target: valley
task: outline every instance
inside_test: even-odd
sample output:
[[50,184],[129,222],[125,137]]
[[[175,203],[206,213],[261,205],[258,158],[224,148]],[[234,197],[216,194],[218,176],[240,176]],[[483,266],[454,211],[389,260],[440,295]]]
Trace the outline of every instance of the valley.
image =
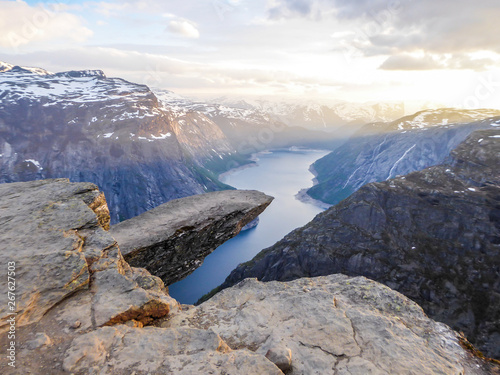
[[[0,184],[8,184],[41,180],[40,184],[25,185],[29,189],[52,184],[50,179],[68,178],[73,183],[93,183],[104,193],[97,201],[109,208],[109,221],[103,229],[121,244],[116,262],[125,262],[134,271],[144,268],[162,282],[177,303],[189,305],[209,301],[250,276],[262,281],[284,281],[339,274],[368,277],[397,291],[419,304],[431,318],[450,325],[454,330],[461,331],[488,356],[498,358],[499,270],[498,177],[500,110],[468,110],[448,108],[425,110],[404,117],[404,107],[398,103],[352,104],[284,103],[220,98],[216,101],[200,101],[118,78],[109,78],[100,69],[52,73],[40,68],[26,68],[0,62]],[[248,192],[255,207],[243,210],[233,201],[233,190],[259,190],[268,196]],[[54,180],[55,186],[65,186],[65,180]],[[264,210],[252,225],[238,232]],[[91,250],[86,261],[94,262]],[[107,257],[105,247],[99,256]]]
[[205,258],[203,265],[186,278],[168,287],[171,295],[182,303],[193,304],[204,295],[222,283],[232,270],[239,264],[247,261],[254,257],[260,250],[275,243],[292,230],[305,224],[323,210],[309,203],[302,202],[295,197],[298,191],[312,184],[313,175],[308,171],[309,166],[316,160],[323,156],[328,152],[312,150],[276,150],[256,154],[256,165],[246,169],[229,172],[221,179],[224,183],[243,190],[258,190],[274,197],[273,203],[259,216],[259,221],[257,226],[242,232],[237,236],[226,242]]
[[112,0],[100,1],[2,0],[0,15],[0,269],[0,375],[500,375],[500,66],[499,1],[239,0]]

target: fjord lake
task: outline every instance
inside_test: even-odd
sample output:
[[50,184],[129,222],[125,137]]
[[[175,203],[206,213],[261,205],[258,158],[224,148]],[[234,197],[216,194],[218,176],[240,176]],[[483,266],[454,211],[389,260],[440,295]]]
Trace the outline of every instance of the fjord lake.
[[240,190],[258,190],[274,197],[274,201],[259,217],[259,223],[256,227],[243,231],[235,237],[220,246],[212,253],[205,258],[203,265],[184,279],[169,286],[169,294],[183,304],[193,304],[201,297],[222,283],[232,270],[239,264],[251,259],[262,250],[271,246],[293,230],[306,224],[325,208],[297,199],[297,194],[301,190],[312,186],[314,176],[309,170],[310,165],[320,158],[326,155],[330,151],[292,149],[290,150],[278,150],[263,152],[256,155],[256,164],[246,168],[234,170],[221,176],[221,181]]

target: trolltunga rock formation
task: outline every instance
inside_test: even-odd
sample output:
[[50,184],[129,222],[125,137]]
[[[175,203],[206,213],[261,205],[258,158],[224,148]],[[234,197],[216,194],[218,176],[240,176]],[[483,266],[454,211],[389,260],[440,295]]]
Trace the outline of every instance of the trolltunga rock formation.
[[192,272],[202,264],[204,258],[224,242],[238,234],[242,228],[263,212],[274,198],[257,191],[220,191],[170,201],[138,216],[115,225],[111,227],[110,234],[119,242],[121,251],[127,262],[133,266],[143,267],[163,280],[166,285],[170,285],[182,279]]

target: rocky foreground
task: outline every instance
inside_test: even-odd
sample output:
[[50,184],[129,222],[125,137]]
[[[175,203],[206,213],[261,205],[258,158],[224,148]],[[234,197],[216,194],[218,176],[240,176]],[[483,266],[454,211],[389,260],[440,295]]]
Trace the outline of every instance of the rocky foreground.
[[486,354],[495,358],[500,357],[500,128],[475,132],[453,150],[446,163],[383,182],[366,185],[336,206],[319,215],[307,225],[292,232],[281,241],[257,255],[253,260],[239,266],[227,279],[223,286],[231,286],[248,277],[255,277],[262,281],[276,280],[285,281],[305,277],[342,273],[352,276],[365,276],[385,284],[419,303],[431,317],[461,331]]
[[[6,271],[9,262],[15,262],[15,315],[10,315],[6,293],[1,294],[0,312],[1,346],[5,351],[0,358],[0,373],[7,374],[278,374],[486,374],[495,370],[464,348],[464,339],[446,326],[429,319],[418,305],[391,289],[362,277],[354,278],[341,275],[299,280],[287,283],[275,282],[265,284],[249,279],[197,307],[180,305],[169,296],[161,280],[144,269],[131,267],[122,256],[120,245],[108,232],[109,216],[104,196],[94,184],[70,183],[64,179],[0,185],[0,207],[2,267]],[[189,198],[184,206],[179,200],[175,209],[203,217],[205,205],[197,213]],[[191,219],[192,228],[182,227],[186,235],[201,228]],[[228,223],[234,218],[222,199],[220,210],[226,209]],[[254,202],[256,210],[266,198],[262,194]],[[1,277],[1,290],[7,291],[7,277]],[[176,231],[166,219],[165,232]],[[257,193],[239,192],[244,199]],[[185,253],[198,249],[183,247]],[[215,230],[210,233],[216,237],[221,235]],[[249,217],[244,215],[240,228]]]

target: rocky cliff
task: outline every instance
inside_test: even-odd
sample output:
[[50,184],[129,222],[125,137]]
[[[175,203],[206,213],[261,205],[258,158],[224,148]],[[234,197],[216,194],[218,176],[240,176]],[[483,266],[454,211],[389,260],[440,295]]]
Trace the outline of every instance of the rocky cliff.
[[313,168],[318,184],[307,191],[310,196],[330,204],[336,204],[367,183],[382,181],[442,163],[452,150],[460,144],[473,131],[500,126],[500,110],[474,110],[440,109],[423,111],[388,123],[373,123],[366,125],[341,146],[328,155],[314,163]]
[[[167,294],[161,280],[143,269],[131,267],[122,257],[119,245],[106,229],[110,222],[105,200],[94,184],[84,183],[72,184],[64,179],[0,185],[0,202],[2,267],[15,269],[15,315],[10,315],[5,292],[0,297],[0,345],[9,352],[0,358],[0,372],[11,374],[111,374],[115,375],[176,374],[359,374],[399,374],[422,373],[457,374],[491,374],[499,369],[492,364],[485,362],[463,348],[469,346],[461,336],[444,325],[430,320],[415,303],[386,287],[364,278],[352,278],[340,275],[282,283],[277,282],[265,284],[249,280],[225,291],[200,307],[181,306]],[[7,278],[0,278],[0,287],[7,291]],[[196,210],[188,201],[185,210]],[[165,231],[171,230],[167,221]]]
[[167,286],[182,279],[192,272],[202,264],[204,258],[222,244],[239,233],[241,229],[253,220],[268,207],[273,198],[256,191],[224,191],[204,194],[171,201],[138,216],[115,225],[111,227],[110,234],[120,243],[120,247],[126,261],[133,266],[143,267],[163,280]]
[[383,283],[418,302],[430,316],[462,331],[485,352],[494,357],[500,357],[500,230],[500,129],[494,129],[475,132],[455,149],[445,164],[379,183],[367,184],[336,206],[319,215],[307,225],[294,231],[272,247],[263,251],[252,260],[236,268],[226,280],[222,287],[230,286],[248,277],[256,277],[261,280],[291,280],[297,278],[342,273],[355,276],[362,275]]
[[[105,193],[111,210],[111,219],[113,223],[135,216],[171,199],[227,188],[217,180],[215,172],[237,165],[242,159],[212,122],[201,115],[177,119],[172,111],[162,106],[147,86],[135,84],[116,78],[107,78],[102,71],[76,71],[53,74],[40,69],[22,68],[4,64],[0,77],[0,182],[10,182],[65,177],[73,181],[89,181],[98,185]],[[188,125],[198,122],[198,130]]]

